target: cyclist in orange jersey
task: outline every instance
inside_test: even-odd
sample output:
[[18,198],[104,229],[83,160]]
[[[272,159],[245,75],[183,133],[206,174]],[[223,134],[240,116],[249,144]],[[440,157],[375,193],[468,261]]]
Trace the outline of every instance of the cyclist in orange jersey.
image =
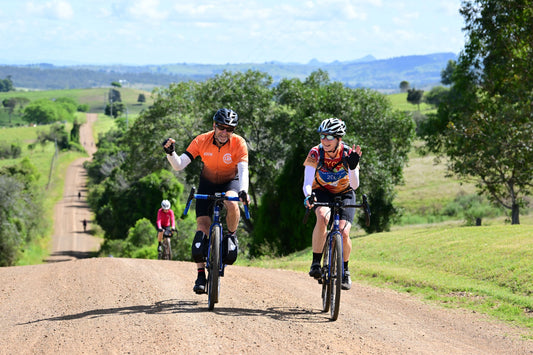
[[[317,201],[324,202],[333,201],[335,196],[341,196],[346,204],[355,204],[355,191],[359,185],[359,159],[362,153],[360,146],[349,147],[342,142],[342,138],[346,133],[346,127],[345,122],[337,118],[328,118],[322,122],[318,129],[320,136],[321,143],[310,150],[304,163],[304,179],[303,190],[305,197],[304,204],[306,208],[313,208],[310,198],[313,192]],[[309,275],[317,279],[321,277],[320,262],[322,255],[322,250],[327,234],[327,228],[330,215],[330,208],[321,206],[314,209],[317,217],[312,236],[313,259]],[[343,256],[345,272],[341,284],[342,289],[347,290],[351,288],[351,278],[348,269],[348,264],[352,246],[349,235],[355,212],[355,208],[342,208],[340,215],[340,228],[343,240]]]
[[[248,203],[249,174],[248,169],[248,152],[245,139],[233,133],[238,123],[238,114],[230,109],[222,108],[217,111],[213,118],[213,130],[199,135],[193,139],[184,153],[178,156],[175,151],[175,139],[167,138],[163,144],[163,148],[167,154],[167,158],[174,169],[179,171],[189,165],[196,157],[200,157],[203,163],[198,190],[198,194],[213,194],[217,192],[225,192],[227,196],[239,196],[243,202]],[[207,248],[207,237],[211,223],[211,212],[213,208],[212,200],[196,200],[197,230],[191,247],[193,259],[197,264],[198,275],[193,289],[197,294],[205,293],[206,278],[205,271],[205,259]],[[240,212],[237,201],[225,201],[225,206],[227,210],[226,221],[228,233],[224,238],[233,238],[235,245],[238,245],[236,233],[240,217]]]

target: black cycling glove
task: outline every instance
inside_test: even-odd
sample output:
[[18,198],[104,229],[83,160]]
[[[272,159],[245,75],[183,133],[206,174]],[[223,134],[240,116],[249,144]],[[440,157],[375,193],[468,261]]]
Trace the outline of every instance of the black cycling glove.
[[238,194],[239,197],[245,205],[246,204],[248,203],[248,196],[246,192],[247,191],[241,190]]
[[175,143],[171,143],[168,147],[165,147],[170,138],[167,138],[162,144],[165,152],[170,155],[171,154],[175,151]]
[[348,164],[350,170],[352,170],[356,168],[359,162],[360,157],[355,150],[352,150],[352,152],[346,156],[346,160]]

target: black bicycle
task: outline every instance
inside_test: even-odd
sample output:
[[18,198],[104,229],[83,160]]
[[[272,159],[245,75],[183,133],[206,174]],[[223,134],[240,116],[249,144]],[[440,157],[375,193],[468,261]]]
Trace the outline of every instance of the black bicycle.
[[[313,202],[313,206],[322,206],[329,207],[333,216],[330,220],[328,226],[328,232],[322,253],[321,277],[318,281],[322,286],[322,311],[326,312],[330,309],[330,320],[335,321],[338,317],[340,306],[341,285],[344,274],[343,251],[343,244],[342,235],[339,227],[340,219],[340,209],[353,207],[363,209],[365,216],[365,220],[367,227],[370,223],[370,218],[371,214],[369,205],[367,200],[367,196],[363,194],[363,201],[359,204],[344,204],[340,196],[336,196],[332,202]],[[310,209],[308,209],[304,218],[304,223],[306,222]],[[315,198],[313,194],[310,202],[314,201]]]
[[[214,306],[218,302],[220,290],[220,277],[224,275],[225,265],[223,261],[222,248],[223,228],[220,219],[220,213],[224,206],[224,201],[240,201],[239,197],[226,196],[224,192],[217,193],[210,195],[195,193],[195,188],[193,187],[189,195],[185,209],[183,213],[183,217],[187,215],[190,206],[193,199],[213,200],[214,202],[212,221],[209,231],[208,241],[209,245],[207,254],[206,269],[208,273],[207,281],[208,305],[208,310],[213,310]],[[247,195],[240,196],[243,201],[246,219],[250,218],[247,202]]]
[[158,253],[158,260],[172,260],[171,239],[175,230],[169,226],[164,228],[163,234],[162,247],[162,251]]

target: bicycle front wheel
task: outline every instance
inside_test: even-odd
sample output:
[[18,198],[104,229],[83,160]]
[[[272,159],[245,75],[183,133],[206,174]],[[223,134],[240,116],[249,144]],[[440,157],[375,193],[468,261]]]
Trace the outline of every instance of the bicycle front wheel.
[[343,272],[342,238],[341,234],[337,232],[333,234],[333,247],[331,251],[330,279],[329,280],[331,291],[330,300],[331,304],[330,315],[330,319],[334,321],[338,318],[340,303],[341,288]]
[[330,305],[331,289],[329,281],[329,273],[328,273],[330,261],[329,245],[328,241],[330,237],[328,237],[325,242],[322,254],[322,264],[321,273],[322,273],[320,281],[322,285],[322,311],[326,313],[329,309]]
[[221,226],[216,226],[211,230],[210,241],[208,275],[208,309],[213,310],[214,306],[218,301],[219,292],[220,288],[219,270],[220,264],[220,252],[221,230]]

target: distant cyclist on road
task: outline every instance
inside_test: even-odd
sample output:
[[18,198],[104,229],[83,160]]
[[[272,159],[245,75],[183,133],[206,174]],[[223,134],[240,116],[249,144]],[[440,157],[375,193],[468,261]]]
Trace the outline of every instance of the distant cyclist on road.
[[157,216],[156,225],[158,232],[157,239],[158,237],[158,253],[162,253],[162,243],[164,228],[169,227],[175,230],[175,218],[173,210],[171,208],[171,203],[167,200],[163,200],[161,203],[161,207],[158,211]]
[[[238,114],[231,109],[223,108],[217,111],[213,118],[213,130],[199,135],[191,142],[185,152],[179,156],[175,152],[175,140],[171,138],[166,139],[163,145],[167,158],[174,169],[179,171],[183,169],[198,156],[203,163],[197,194],[213,194],[217,192],[225,192],[227,196],[240,197],[243,202],[248,202],[247,194],[249,183],[248,160],[248,152],[245,140],[240,136],[233,133],[238,123]],[[211,213],[213,209],[213,201],[203,200],[196,200],[197,231],[191,247],[193,259],[197,264],[198,275],[193,289],[197,294],[205,293],[206,278],[205,269],[205,255],[204,251],[207,245],[207,237],[211,223]],[[229,233],[224,238],[233,238],[235,245],[238,245],[236,231],[239,223],[240,213],[238,203],[234,201],[225,201],[226,213],[226,224]]]
[[[313,192],[317,201],[324,202],[333,201],[335,196],[342,196],[342,200],[347,204],[355,204],[355,191],[359,185],[359,159],[362,153],[360,146],[348,147],[342,142],[342,138],[346,133],[346,124],[338,118],[328,118],[321,123],[317,131],[320,135],[321,143],[310,150],[304,163],[304,179],[303,190],[305,198],[303,203],[308,209],[313,207],[309,200]],[[309,275],[317,279],[321,278],[320,264],[323,246],[328,232],[327,228],[331,210],[327,207],[315,207],[316,221],[312,236],[313,259]],[[355,213],[355,208],[342,208],[340,216],[340,228],[343,240],[343,256],[345,273],[342,282],[342,289],[347,290],[351,288],[351,278],[348,269],[348,264],[352,246],[349,236],[351,226]]]

